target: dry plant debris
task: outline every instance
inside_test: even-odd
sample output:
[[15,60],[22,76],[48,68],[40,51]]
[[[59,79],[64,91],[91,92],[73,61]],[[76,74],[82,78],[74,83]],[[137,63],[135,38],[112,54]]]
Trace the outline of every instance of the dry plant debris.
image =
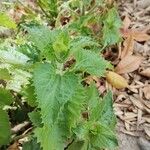
[[[119,118],[118,125],[119,130],[124,133],[134,136],[139,137],[143,136],[150,140],[150,41],[150,37],[149,33],[150,29],[150,0],[145,1],[137,0],[135,4],[129,0],[125,1],[119,1],[119,5],[121,17],[124,18],[123,25],[121,31],[124,41],[120,44],[118,57],[119,61],[115,69],[116,73],[120,74],[126,79],[129,84],[128,88],[123,90],[119,90],[113,89],[116,97],[114,104],[114,108],[117,116]],[[133,6],[136,5],[136,7]]]

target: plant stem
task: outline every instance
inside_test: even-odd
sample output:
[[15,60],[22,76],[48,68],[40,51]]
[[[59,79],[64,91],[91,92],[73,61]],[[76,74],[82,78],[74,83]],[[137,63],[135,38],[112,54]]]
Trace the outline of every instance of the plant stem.
[[37,1],[38,5],[43,12],[47,18],[51,18],[51,17],[44,9],[39,0]]

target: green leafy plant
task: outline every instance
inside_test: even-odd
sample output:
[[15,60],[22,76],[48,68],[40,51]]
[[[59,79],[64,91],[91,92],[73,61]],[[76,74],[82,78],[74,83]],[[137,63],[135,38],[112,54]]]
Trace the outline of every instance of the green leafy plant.
[[[84,81],[88,75],[100,77],[104,77],[107,69],[113,69],[111,63],[105,60],[102,55],[102,48],[120,41],[119,33],[120,21],[117,12],[115,8],[111,8],[102,13],[102,15],[96,21],[94,13],[99,7],[103,8],[107,6],[97,1],[91,1],[89,2],[85,0],[81,1],[65,1],[67,2],[50,1],[52,5],[47,1],[38,0],[38,3],[44,12],[51,14],[51,17],[56,19],[56,25],[53,29],[39,23],[22,23],[19,29],[20,29],[18,36],[24,36],[24,42],[20,44],[17,43],[17,39],[12,39],[4,42],[1,47],[0,52],[0,78],[2,82],[2,86],[0,90],[0,120],[0,146],[8,144],[11,139],[11,132],[9,120],[9,115],[7,115],[6,111],[11,112],[11,107],[19,108],[27,114],[28,112],[28,119],[32,122],[33,130],[30,135],[29,141],[23,145],[23,150],[37,149],[50,150],[73,150],[77,149],[82,150],[92,150],[108,148],[115,148],[117,145],[117,140],[115,134],[115,129],[116,119],[113,111],[112,102],[113,98],[110,90],[105,95],[100,97],[97,89],[94,83],[89,85]],[[61,18],[62,12],[70,13],[71,18],[69,23],[65,25],[61,25]],[[100,34],[94,34],[92,28],[88,25],[92,23],[100,25],[103,30],[98,32]],[[7,27],[14,27],[14,22],[13,24]],[[12,20],[8,23],[6,24],[12,23]],[[4,107],[7,105],[11,105],[8,107]],[[101,18],[104,21],[100,22]]]

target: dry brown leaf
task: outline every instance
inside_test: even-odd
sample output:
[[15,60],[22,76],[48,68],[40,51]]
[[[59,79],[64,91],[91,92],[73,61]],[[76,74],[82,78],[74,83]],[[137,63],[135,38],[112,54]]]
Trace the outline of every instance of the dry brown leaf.
[[108,73],[107,71],[106,77],[107,81],[114,87],[118,89],[121,89],[127,87],[128,85],[127,81],[121,76],[114,72],[110,71]]
[[143,91],[145,98],[150,100],[150,85],[148,85],[144,87],[143,90]]
[[147,33],[140,31],[129,29],[123,29],[123,27],[120,31],[123,37],[126,38],[132,35],[134,40],[140,42],[142,42],[150,40],[150,37]]
[[131,55],[132,56],[127,56],[122,59],[119,63],[115,69],[115,72],[119,74],[122,74],[132,72],[138,69],[141,63],[142,59],[143,58],[139,56],[135,56]]
[[131,22],[130,18],[126,15],[123,21],[123,29],[128,29],[131,23]]
[[133,54],[134,43],[134,40],[132,35],[131,35],[124,41],[123,46],[124,44],[124,48],[121,54],[121,58],[125,58],[123,57],[131,55]]
[[150,78],[150,68],[147,68],[147,69],[141,71],[138,73],[142,75]]
[[136,41],[141,42],[147,41],[150,40],[150,36],[148,34],[138,31],[140,32],[136,31],[134,32],[132,32],[133,37]]
[[13,143],[13,144],[9,146],[7,150],[19,150],[19,144],[20,143],[17,142]]

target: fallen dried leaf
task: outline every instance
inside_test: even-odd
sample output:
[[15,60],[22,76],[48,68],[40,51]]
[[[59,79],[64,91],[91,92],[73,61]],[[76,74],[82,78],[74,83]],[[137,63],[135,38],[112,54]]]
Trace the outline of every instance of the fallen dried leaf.
[[142,42],[150,40],[150,36],[147,34],[141,31],[138,31],[130,29],[123,29],[123,27],[120,31],[123,37],[126,38],[130,36],[132,36],[135,41]]
[[136,41],[141,42],[147,41],[150,40],[150,36],[148,34],[138,31],[134,31],[136,32],[132,32],[133,37]]
[[129,17],[127,16],[129,15],[126,15],[123,21],[123,29],[128,29],[131,23],[131,21]]
[[19,144],[16,140],[16,142],[9,146],[7,150],[19,150]]
[[121,58],[125,58],[123,57],[131,55],[133,54],[134,43],[134,40],[132,35],[131,35],[124,41],[123,46],[124,44],[124,48],[121,54]]
[[142,75],[150,78],[150,68],[147,68],[147,69],[140,71],[139,70],[139,74],[141,74]]
[[145,98],[150,100],[150,85],[148,85],[144,87],[143,90],[143,91]]
[[118,89],[121,89],[127,87],[128,85],[127,81],[121,76],[114,72],[110,71],[108,73],[107,71],[106,77],[107,81],[114,87]]
[[127,56],[122,59],[119,63],[115,69],[115,72],[119,74],[122,74],[132,72],[138,69],[141,63],[142,59],[143,58],[139,56],[135,56],[131,55],[132,56]]

